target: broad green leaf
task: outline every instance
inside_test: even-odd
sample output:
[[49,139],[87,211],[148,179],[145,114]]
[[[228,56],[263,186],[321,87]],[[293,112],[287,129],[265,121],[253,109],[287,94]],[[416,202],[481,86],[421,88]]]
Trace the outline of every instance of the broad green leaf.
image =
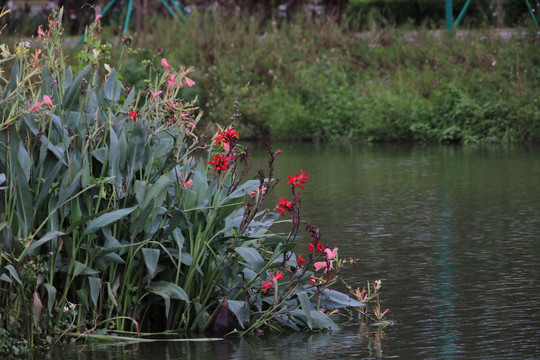
[[[62,180],[62,185],[59,192],[58,203],[60,205],[71,197],[80,186],[80,179],[82,175],[82,169],[72,179],[68,170],[65,176]],[[66,185],[69,184],[69,186]]]
[[245,195],[250,193],[259,187],[260,182],[257,180],[249,180],[247,181],[241,185],[234,191],[226,197],[220,202],[220,206],[228,202],[233,199],[241,198]]
[[147,268],[149,272],[151,280],[154,277],[159,260],[160,254],[160,250],[158,249],[143,248],[142,251],[144,260]]
[[6,265],[5,267],[10,273],[13,278],[21,285],[22,285],[22,282],[15,268],[10,264],[11,265]]
[[114,105],[119,98],[120,96],[121,89],[121,85],[117,80],[117,76],[116,71],[117,70],[113,69],[106,82],[104,86],[104,93],[105,99]]
[[256,249],[246,247],[242,246],[243,247],[236,247],[235,250],[253,269],[254,271],[258,272],[262,270],[265,265],[265,261]]
[[83,275],[94,275],[99,273],[99,271],[95,270],[80,262],[75,260],[74,263],[73,277],[75,277],[82,274]]
[[[330,309],[334,309],[348,307],[360,307],[365,305],[365,304],[352,298],[347,295],[335,290],[326,289],[319,293],[318,297],[319,305]],[[312,293],[316,290],[313,289],[308,289],[309,292]],[[316,301],[313,298],[312,301]]]
[[119,164],[120,154],[120,150],[118,138],[112,126],[109,130],[110,135],[109,137],[110,139],[108,151],[108,160],[109,168],[108,175],[115,178],[115,182],[119,185],[122,181],[122,175],[120,172]]
[[246,301],[232,300],[228,300],[229,309],[231,310],[237,319],[240,326],[244,329],[247,324],[249,324],[250,318],[250,309],[248,304]]
[[63,101],[64,108],[69,111],[74,104],[75,104],[75,100],[80,96],[80,89],[83,78],[88,77],[92,68],[91,63],[82,70],[72,82],[68,81],[70,76],[72,77],[71,67],[68,68],[68,72],[66,74],[66,86]]
[[95,219],[90,222],[83,233],[83,235],[91,234],[104,227],[110,224],[115,222],[125,216],[133,212],[138,206],[133,206],[135,207],[121,209],[110,212],[102,215]]
[[151,282],[150,291],[160,296],[164,299],[166,308],[166,316],[170,315],[169,314],[170,304],[170,299],[182,300],[189,303],[189,299],[187,295],[183,289],[179,286],[169,282],[161,281]]
[[33,241],[30,245],[23,253],[19,259],[19,261],[23,260],[23,259],[35,249],[36,249],[49,241],[58,237],[59,236],[64,235],[64,233],[59,231],[51,231],[47,233],[42,237],[42,238],[36,241]]
[[55,303],[56,299],[57,290],[56,289],[52,284],[48,283],[43,283],[43,287],[44,285],[46,287],[48,300],[47,302],[48,310],[51,311]]
[[[327,330],[339,330],[339,327],[326,315],[319,311],[312,311],[310,315],[311,315],[312,324],[312,328],[316,330],[326,329]],[[290,315],[300,320],[307,325],[307,319],[306,315],[302,310],[298,309],[294,309],[289,312]]]
[[78,289],[75,293],[77,294],[78,299],[78,303],[82,305],[85,308],[89,308],[88,295],[87,289],[83,288],[82,289]]
[[312,329],[311,309],[312,307],[311,303],[307,294],[305,291],[301,291],[296,294],[300,301],[301,307],[303,311],[306,316],[308,328]]
[[96,277],[89,277],[90,293],[92,300],[93,304],[97,307],[97,303],[98,301],[101,288],[101,279]]

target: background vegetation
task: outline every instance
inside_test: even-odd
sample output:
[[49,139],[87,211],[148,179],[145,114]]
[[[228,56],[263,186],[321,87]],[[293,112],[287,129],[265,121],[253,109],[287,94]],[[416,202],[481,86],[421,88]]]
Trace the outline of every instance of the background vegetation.
[[[191,15],[186,23],[180,26],[167,19],[155,22],[149,35],[133,37],[145,49],[140,54],[146,56],[165,43],[172,59],[180,63],[195,63],[200,71],[196,74],[198,102],[211,122],[223,122],[224,109],[229,108],[238,95],[242,98],[242,131],[252,137],[270,136],[290,139],[446,142],[524,142],[540,140],[540,70],[539,35],[534,28],[516,28],[511,39],[501,39],[493,29],[473,30],[452,35],[423,27],[413,32],[410,27],[392,28],[378,28],[374,22],[370,32],[356,33],[330,19],[299,16],[292,20],[265,21],[255,16],[233,17],[207,13]],[[125,81],[143,89],[144,67],[136,56],[121,71]]]

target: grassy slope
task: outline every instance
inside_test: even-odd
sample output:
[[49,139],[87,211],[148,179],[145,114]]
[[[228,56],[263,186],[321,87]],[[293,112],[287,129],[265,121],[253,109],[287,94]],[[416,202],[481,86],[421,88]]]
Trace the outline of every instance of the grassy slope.
[[[540,70],[539,35],[533,31],[526,31],[524,36],[506,40],[490,36],[490,30],[477,30],[464,37],[451,37],[423,29],[412,33],[395,29],[382,29],[359,35],[349,32],[331,20],[298,18],[294,21],[275,24],[246,16],[241,18],[193,15],[185,25],[179,26],[169,19],[154,19],[153,32],[139,41],[139,45],[148,50],[124,62],[124,78],[144,89],[141,79],[145,68],[139,61],[164,44],[168,46],[165,55],[172,62],[196,66],[197,95],[208,120],[213,123],[227,123],[236,96],[241,98],[242,133],[254,137],[270,135],[276,137],[303,139],[340,140],[458,142],[523,142],[540,140]],[[185,96],[195,96],[195,89],[187,89]]]

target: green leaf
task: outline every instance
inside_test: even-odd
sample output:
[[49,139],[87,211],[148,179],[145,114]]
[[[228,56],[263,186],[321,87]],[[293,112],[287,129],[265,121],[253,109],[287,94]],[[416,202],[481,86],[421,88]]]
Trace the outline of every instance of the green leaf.
[[110,141],[108,151],[109,168],[108,175],[115,178],[115,182],[119,185],[122,181],[122,175],[119,168],[120,150],[118,138],[113,128],[111,127],[109,128],[110,136]]
[[47,307],[48,305],[48,310],[51,311],[55,303],[56,299],[57,290],[56,289],[52,284],[48,283],[43,283],[47,291],[48,302]]
[[5,267],[10,273],[13,278],[21,285],[22,285],[22,282],[18,275],[18,274],[15,268],[11,265],[6,265]]
[[301,307],[303,311],[306,316],[307,322],[308,327],[311,329],[313,328],[312,326],[311,311],[312,306],[308,296],[306,292],[305,291],[301,291],[296,294],[298,297],[300,301]]
[[151,292],[160,296],[164,299],[165,303],[166,311],[166,315],[168,318],[170,307],[170,299],[183,300],[189,304],[189,298],[183,289],[179,286],[175,284],[169,282],[161,281],[151,282],[150,289]]
[[235,250],[253,269],[254,271],[258,272],[262,270],[265,265],[265,261],[256,249],[250,248],[242,246],[243,247],[236,247]]
[[160,250],[158,249],[143,248],[142,251],[144,260],[147,268],[149,272],[151,280],[154,277],[155,273],[159,260],[160,254]]
[[64,233],[59,231],[51,231],[47,233],[42,237],[42,238],[36,241],[33,241],[30,245],[23,253],[20,257],[19,260],[20,261],[22,260],[35,249],[41,246],[49,241],[53,239],[55,239],[59,236],[64,235]]
[[83,275],[94,275],[99,273],[99,271],[95,270],[80,262],[75,260],[74,263],[73,277],[75,277],[82,274]]
[[80,96],[80,89],[83,78],[88,76],[91,70],[92,66],[93,65],[89,64],[82,70],[72,82],[71,81],[72,74],[71,67],[69,67],[66,73],[66,87],[63,102],[64,108],[69,111],[74,104],[76,99]]
[[[311,311],[312,328],[316,330],[324,329],[329,330],[339,330],[339,327],[326,315],[319,311]],[[290,311],[290,315],[300,320],[307,325],[308,321],[306,315],[303,311],[299,309],[295,309]]]
[[138,206],[133,206],[135,207],[121,209],[110,212],[102,215],[95,219],[90,222],[83,233],[83,235],[91,234],[102,228],[107,226],[112,223],[116,222],[118,220],[134,211]]
[[[318,296],[318,300],[320,305],[326,308],[333,309],[348,307],[360,307],[365,305],[365,304],[352,298],[347,295],[335,290],[324,289]],[[317,290],[313,289],[308,289],[309,293],[313,293]],[[315,299],[312,300],[315,301]]]
[[232,300],[228,300],[229,309],[231,310],[237,319],[240,326],[245,330],[245,326],[249,324],[250,318],[250,309],[248,304],[246,301]]
[[90,293],[92,300],[93,304],[97,307],[97,303],[98,301],[101,288],[101,279],[96,277],[89,277]]
[[113,69],[106,82],[104,86],[104,93],[105,99],[114,105],[119,98],[120,96],[121,88],[121,84],[117,82],[117,75],[115,69]]
[[241,198],[245,195],[250,193],[259,187],[260,182],[258,181],[260,180],[248,180],[240,186],[234,191],[226,197],[220,202],[220,205],[222,205],[233,199]]

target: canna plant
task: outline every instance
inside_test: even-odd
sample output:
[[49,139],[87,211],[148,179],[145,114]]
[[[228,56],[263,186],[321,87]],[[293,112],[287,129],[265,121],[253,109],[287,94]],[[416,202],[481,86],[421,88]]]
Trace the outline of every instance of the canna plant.
[[[147,61],[148,90],[139,92],[124,85],[113,67],[106,64],[102,73],[103,53],[91,47],[100,41],[86,41],[83,58],[89,64],[76,71],[67,65],[62,50],[61,12],[50,16],[47,28],[39,27],[37,34],[42,46],[32,51],[22,42],[12,54],[5,46],[1,61],[14,63],[10,79],[0,79],[0,329],[18,329],[30,347],[59,342],[65,334],[88,335],[118,332],[141,336],[141,332],[211,333],[225,334],[236,329],[248,333],[266,328],[333,329],[338,327],[329,315],[334,309],[365,306],[362,302],[330,288],[339,280],[339,270],[348,261],[339,258],[338,251],[322,244],[320,231],[301,218],[299,189],[310,178],[303,172],[289,178],[293,200],[280,199],[276,211],[263,210],[263,200],[279,181],[273,177],[274,163],[281,150],[268,149],[268,170],[260,170],[254,179],[245,180],[249,167],[249,151],[238,143],[239,135],[233,127],[239,115],[237,103],[229,127],[220,130],[208,145],[198,137],[196,127],[202,115],[192,101],[181,100],[181,88],[196,85],[188,76],[194,70],[183,66],[176,70],[166,59]],[[269,229],[280,216],[290,217],[292,229],[288,236],[274,235]],[[302,223],[313,238],[305,255],[294,253]],[[98,16],[85,35],[99,37],[100,25]]]

